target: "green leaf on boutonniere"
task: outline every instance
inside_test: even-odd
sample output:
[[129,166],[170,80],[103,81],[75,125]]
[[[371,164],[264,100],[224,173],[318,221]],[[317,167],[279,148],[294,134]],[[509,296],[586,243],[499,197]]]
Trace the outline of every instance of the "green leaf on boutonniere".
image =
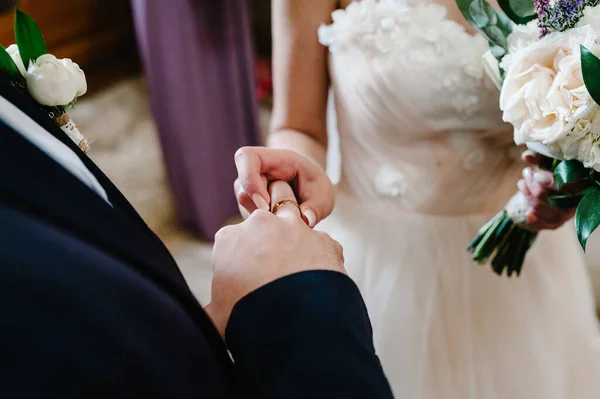
[[532,20],[537,18],[534,2],[531,0],[498,0],[498,4],[503,11],[511,20],[517,24],[525,24]]
[[590,170],[584,167],[582,163],[576,160],[561,161],[554,169],[553,173],[556,185],[559,191],[565,184],[585,180],[590,177]]
[[25,69],[28,69],[31,60],[35,61],[40,56],[47,53],[46,44],[39,28],[33,19],[23,12],[16,8],[15,17],[15,37]]
[[591,96],[596,103],[600,105],[600,59],[585,47],[580,45],[581,57],[581,63],[583,79],[586,87]]
[[4,47],[0,45],[0,70],[8,75],[9,79],[19,81],[23,81],[23,77],[20,72],[17,66],[14,62],[12,58],[8,53]]
[[581,200],[576,210],[575,221],[576,230],[578,239],[584,251],[585,251],[588,238],[600,224],[600,189],[594,189],[588,191],[586,195]]

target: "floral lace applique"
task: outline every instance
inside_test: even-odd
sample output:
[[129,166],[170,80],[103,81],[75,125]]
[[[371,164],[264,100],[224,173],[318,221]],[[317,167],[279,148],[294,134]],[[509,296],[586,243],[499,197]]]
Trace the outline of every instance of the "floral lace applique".
[[378,194],[383,196],[396,197],[403,195],[405,192],[405,180],[403,175],[395,169],[388,167],[382,167],[379,172],[375,180],[375,187]]
[[[463,117],[470,117],[480,109],[480,96],[485,89],[492,89],[485,74],[481,57],[489,46],[482,37],[469,34],[463,26],[447,17],[447,10],[444,6],[425,0],[410,2],[403,0],[363,0],[353,2],[344,10],[337,10],[332,13],[332,25],[322,25],[318,32],[320,43],[328,47],[333,54],[356,45],[367,54],[393,58],[395,64],[411,73],[422,71],[431,77],[430,83],[435,90],[449,92],[453,99],[451,104]],[[440,68],[440,58],[447,67]]]

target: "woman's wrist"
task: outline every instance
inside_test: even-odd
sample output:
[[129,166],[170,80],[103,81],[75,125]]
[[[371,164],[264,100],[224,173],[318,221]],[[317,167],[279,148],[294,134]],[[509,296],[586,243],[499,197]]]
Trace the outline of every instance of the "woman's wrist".
[[327,144],[320,142],[309,135],[295,130],[289,130],[287,129],[274,132],[270,134],[267,141],[268,148],[283,149],[293,151],[301,155],[312,162],[323,170],[326,168],[327,148]]

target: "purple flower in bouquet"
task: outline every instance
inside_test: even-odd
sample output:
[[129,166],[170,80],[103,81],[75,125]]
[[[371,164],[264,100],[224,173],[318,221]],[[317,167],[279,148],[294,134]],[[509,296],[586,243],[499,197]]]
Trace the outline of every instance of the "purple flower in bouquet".
[[544,21],[546,21],[551,10],[550,0],[535,0],[535,6],[536,12],[538,16],[538,26],[540,29],[540,33],[541,37],[545,36],[551,32],[549,28],[545,25]]
[[561,32],[575,27],[580,19],[583,17],[584,11],[587,7],[593,7],[599,4],[600,0],[558,0],[554,6],[550,5],[550,0],[536,0],[535,5],[538,16],[538,24],[540,28],[542,37],[552,32]]

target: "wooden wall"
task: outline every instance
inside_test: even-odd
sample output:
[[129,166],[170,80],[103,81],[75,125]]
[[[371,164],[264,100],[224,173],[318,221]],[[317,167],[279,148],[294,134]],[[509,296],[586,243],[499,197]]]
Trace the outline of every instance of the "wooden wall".
[[[128,0],[20,0],[17,6],[31,16],[38,24],[45,37],[49,52],[60,58],[67,57],[78,63],[86,73],[90,93],[124,77],[130,76],[139,72],[139,65],[136,47],[134,29]],[[14,42],[13,27],[14,11],[0,14],[0,43],[6,47]]]

